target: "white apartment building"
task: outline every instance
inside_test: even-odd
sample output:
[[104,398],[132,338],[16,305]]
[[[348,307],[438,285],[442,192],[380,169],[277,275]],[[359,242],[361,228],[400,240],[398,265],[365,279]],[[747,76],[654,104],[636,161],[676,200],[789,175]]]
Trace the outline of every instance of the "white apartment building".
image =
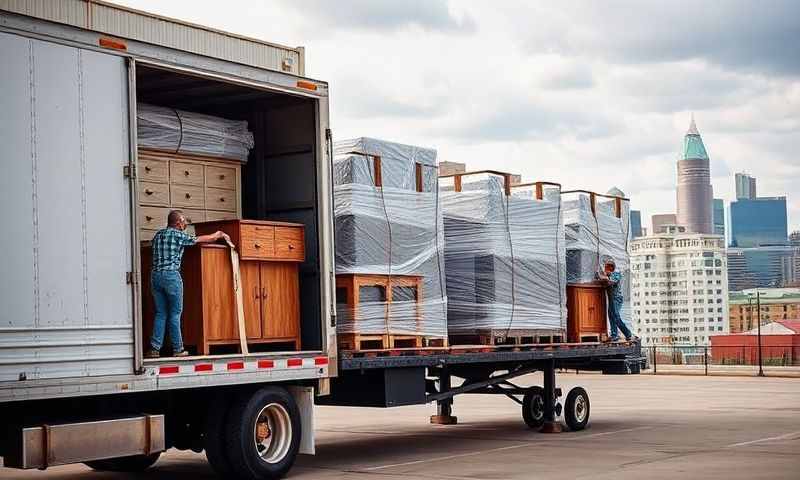
[[729,333],[727,262],[724,238],[718,235],[687,233],[680,227],[668,226],[664,233],[633,239],[630,245],[632,321],[634,331],[642,340],[642,345],[708,345],[710,335]]

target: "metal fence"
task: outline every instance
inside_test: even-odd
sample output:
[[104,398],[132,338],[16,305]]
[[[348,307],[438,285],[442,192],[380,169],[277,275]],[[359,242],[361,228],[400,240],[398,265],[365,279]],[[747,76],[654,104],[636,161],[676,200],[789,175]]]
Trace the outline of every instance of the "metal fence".
[[642,351],[646,354],[651,372],[655,374],[683,372],[709,375],[716,373],[737,373],[764,375],[765,369],[772,373],[781,373],[781,367],[784,372],[793,371],[800,375],[800,345],[788,343],[779,345],[737,345],[707,346],[681,346],[667,345],[643,346]]

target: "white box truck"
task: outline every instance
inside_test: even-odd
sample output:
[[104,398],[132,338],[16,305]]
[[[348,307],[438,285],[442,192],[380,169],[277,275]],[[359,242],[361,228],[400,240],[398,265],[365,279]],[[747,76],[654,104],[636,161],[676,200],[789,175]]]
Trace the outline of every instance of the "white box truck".
[[[216,469],[224,474],[235,467],[243,477],[266,478],[287,472],[298,452],[313,453],[313,394],[325,393],[337,364],[331,288],[333,275],[330,153],[328,123],[328,88],[325,82],[303,78],[303,49],[279,46],[102,2],[77,0],[50,2],[1,0],[0,11],[0,217],[7,233],[1,237],[0,324],[0,425],[5,430],[0,445],[6,467],[39,468],[70,462],[89,462],[98,469],[119,470],[143,468],[168,447],[206,449]],[[246,218],[297,222],[304,224],[306,260],[300,265],[301,350],[154,360],[143,359],[137,199],[137,101],[248,121],[256,142],[249,162],[242,167],[242,209]],[[253,425],[268,425],[267,439],[253,441]]]

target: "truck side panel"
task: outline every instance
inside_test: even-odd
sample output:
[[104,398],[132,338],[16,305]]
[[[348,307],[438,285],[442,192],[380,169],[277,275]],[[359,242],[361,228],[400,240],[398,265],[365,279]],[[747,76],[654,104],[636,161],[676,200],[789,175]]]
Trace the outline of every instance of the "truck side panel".
[[4,113],[0,154],[3,162],[1,214],[7,234],[0,236],[0,258],[6,266],[0,298],[0,381],[45,379],[133,373],[133,336],[130,286],[126,282],[126,274],[131,268],[129,181],[123,176],[123,167],[129,162],[127,75],[125,59],[121,57],[0,33],[0,61],[4,65],[0,101]]

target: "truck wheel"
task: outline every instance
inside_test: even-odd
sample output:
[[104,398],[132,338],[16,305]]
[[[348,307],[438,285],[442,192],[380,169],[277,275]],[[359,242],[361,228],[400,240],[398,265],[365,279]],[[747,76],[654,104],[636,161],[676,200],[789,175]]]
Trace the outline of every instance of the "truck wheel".
[[225,435],[226,448],[231,465],[234,471],[240,478],[248,480],[261,480],[281,478],[287,473],[295,461],[300,444],[301,434],[300,412],[292,396],[285,390],[279,387],[270,386],[262,388],[254,393],[241,395],[233,404],[228,417]]
[[139,455],[106,459],[87,462],[84,463],[94,470],[100,471],[121,472],[140,472],[145,470],[156,463],[161,453],[157,452],[149,455]]
[[527,389],[523,397],[522,414],[525,422],[531,429],[538,429],[544,424],[544,391],[542,387],[534,386]]
[[564,420],[572,431],[577,431],[585,429],[588,423],[590,412],[590,404],[587,392],[582,387],[574,387],[568,394],[565,402],[564,411]]
[[206,416],[206,421],[204,435],[204,447],[207,459],[213,470],[222,478],[227,478],[234,477],[234,472],[226,451],[226,447],[225,432],[230,410],[230,402],[226,400],[226,396],[220,395],[211,400]]

